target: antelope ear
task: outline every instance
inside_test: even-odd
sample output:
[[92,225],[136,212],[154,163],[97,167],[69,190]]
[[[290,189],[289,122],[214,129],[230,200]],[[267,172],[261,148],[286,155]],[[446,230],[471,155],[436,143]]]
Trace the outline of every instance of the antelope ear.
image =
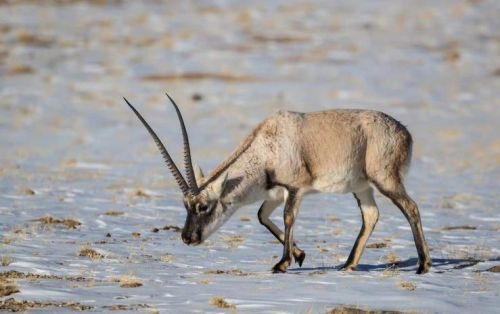
[[212,199],[219,199],[221,196],[225,188],[228,176],[228,172],[225,173],[225,174],[220,177],[214,182],[213,183],[211,189],[211,195],[210,195]]
[[205,180],[203,172],[201,168],[198,164],[195,164],[195,167],[194,172],[197,185],[200,186],[204,183]]

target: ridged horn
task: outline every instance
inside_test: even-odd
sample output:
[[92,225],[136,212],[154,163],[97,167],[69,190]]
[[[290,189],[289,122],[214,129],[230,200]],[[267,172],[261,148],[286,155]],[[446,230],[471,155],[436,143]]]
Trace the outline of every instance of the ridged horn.
[[184,154],[184,165],[188,184],[190,188],[192,195],[197,195],[199,192],[199,190],[194,173],[188,136],[182,115],[177,105],[173,99],[166,92],[166,96],[167,96],[174,107],[176,111],[180,124],[183,138]]
[[175,179],[182,192],[185,197],[190,196],[190,189],[188,185],[177,167],[163,144],[157,135],[141,115],[129,101],[125,97],[123,98],[128,105],[136,115],[148,131],[151,136],[156,144],[161,153],[162,156]]

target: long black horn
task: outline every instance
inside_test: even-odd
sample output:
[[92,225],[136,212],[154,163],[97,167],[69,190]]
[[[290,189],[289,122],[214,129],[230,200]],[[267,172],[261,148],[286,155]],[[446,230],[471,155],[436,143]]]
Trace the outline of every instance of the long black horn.
[[177,105],[173,99],[166,92],[166,95],[169,99],[173,105],[176,111],[181,127],[183,139],[184,151],[184,165],[188,183],[192,194],[196,196],[199,192],[199,190],[194,173],[191,157],[191,153],[190,149],[189,140],[183,119],[182,115]]
[[167,165],[175,179],[182,192],[185,197],[190,195],[190,190],[188,185],[177,167],[163,144],[157,135],[137,110],[136,110],[125,97],[123,98],[128,105],[134,112],[139,119],[148,131],[152,137],[161,153]]

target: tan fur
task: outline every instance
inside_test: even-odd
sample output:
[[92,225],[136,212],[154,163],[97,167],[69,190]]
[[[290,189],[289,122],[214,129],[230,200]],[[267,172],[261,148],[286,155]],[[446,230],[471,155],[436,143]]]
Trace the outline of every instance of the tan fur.
[[[238,171],[253,173],[256,169],[244,169],[254,167],[273,169],[276,181],[297,187],[315,190],[313,182],[328,174],[349,175],[349,181],[343,193],[355,191],[358,184],[368,183],[372,177],[399,176],[405,172],[411,157],[411,137],[408,131],[397,121],[380,112],[361,110],[333,110],[306,114],[283,111],[269,118],[257,127],[252,133],[225,162],[209,175],[205,182],[209,183],[230,167]],[[366,184],[362,186],[363,190],[367,188]],[[241,157],[244,152],[247,156]]]
[[[334,110],[308,114],[282,111],[262,122],[225,161],[206,178],[199,167],[193,167],[187,134],[180,110],[171,97],[167,95],[178,116],[183,136],[185,169],[188,181],[183,177],[158,136],[132,104],[124,99],[152,137],[184,196],[184,204],[187,211],[186,221],[182,233],[182,239],[187,244],[196,245],[202,242],[222,225],[241,206],[258,201],[264,201],[258,213],[259,220],[283,245],[282,259],[272,268],[276,272],[285,272],[293,259],[301,266],[306,254],[296,246],[293,237],[293,225],[296,219],[302,198],[307,194],[320,192],[353,193],[362,212],[363,225],[343,269],[352,270],[358,264],[366,243],[378,220],[378,209],[374,200],[372,186],[374,186],[400,209],[410,224],[419,258],[418,273],[425,273],[430,269],[431,261],[421,222],[417,204],[407,195],[403,182],[403,177],[410,165],[412,146],[412,139],[407,129],[394,119],[383,113],[369,110]],[[280,203],[285,203],[284,212],[284,233],[269,219],[270,214]]]
[[[204,192],[215,190],[219,192],[218,204],[205,224],[193,217],[185,228],[196,231],[202,236],[192,236],[198,240],[193,242],[188,232],[183,233],[187,243],[201,242],[225,222],[238,207],[260,200],[265,201],[259,212],[259,220],[285,245],[282,260],[274,267],[274,271],[286,271],[293,256],[301,265],[305,254],[294,245],[292,229],[302,197],[307,194],[320,192],[353,193],[357,199],[362,212],[363,225],[344,269],[354,269],[358,263],[366,243],[378,219],[378,210],[374,200],[371,186],[375,186],[383,194],[388,197],[401,209],[411,226],[420,261],[419,273],[427,272],[431,263],[416,204],[406,193],[403,184],[403,176],[410,165],[412,145],[412,138],[407,129],[396,120],[381,112],[365,110],[350,110],[346,109],[311,113],[301,113],[282,111],[268,118],[257,127],[234,152],[231,156],[205,178],[197,178],[203,184],[195,202],[206,203],[211,201]],[[285,201],[285,233],[281,232],[270,220],[269,216],[276,206]]]

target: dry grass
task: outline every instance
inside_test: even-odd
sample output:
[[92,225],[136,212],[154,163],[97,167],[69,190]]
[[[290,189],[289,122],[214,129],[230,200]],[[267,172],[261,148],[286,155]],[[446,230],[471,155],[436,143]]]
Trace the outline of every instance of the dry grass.
[[366,244],[366,248],[370,249],[374,249],[385,248],[389,245],[388,244],[384,242],[378,242],[376,243],[371,243],[367,245]]
[[118,211],[109,210],[104,213],[104,215],[109,216],[119,216],[124,215],[124,212]]
[[145,189],[141,188],[135,188],[130,194],[130,196],[135,197],[151,198],[151,194],[146,191]]
[[17,36],[17,42],[28,46],[41,47],[47,47],[53,44],[54,40],[50,38],[43,38],[37,35],[29,33],[22,31]]
[[232,309],[235,310],[236,308],[236,306],[230,303],[229,303],[221,297],[212,297],[210,300],[209,304],[210,304],[218,308],[228,309]]
[[228,244],[229,248],[233,249],[239,247],[245,240],[245,238],[241,235],[237,235],[233,236],[223,236],[222,239]]
[[124,275],[126,276],[123,276],[114,280],[114,281],[119,282],[119,286],[123,288],[135,288],[140,287],[144,284],[141,281],[134,277],[129,275]]
[[248,222],[252,220],[250,216],[246,215],[242,215],[241,217],[240,215],[240,221],[244,222]]
[[387,262],[392,264],[396,264],[401,261],[400,260],[398,256],[397,255],[396,256],[394,252],[390,252],[386,257]]
[[392,277],[399,276],[400,273],[398,268],[394,267],[389,267],[385,269],[384,270],[382,273],[382,277]]
[[19,290],[15,284],[16,283],[11,282],[11,281],[0,278],[0,297],[4,297],[19,292]]
[[35,72],[34,68],[28,65],[18,64],[12,66],[7,70],[7,74],[10,75],[18,75],[31,74]]
[[339,219],[341,218],[339,218],[334,215],[329,215],[327,218],[329,222],[335,223],[338,222],[342,221]]
[[36,194],[34,190],[30,188],[26,188],[28,187],[22,189],[22,193],[26,195],[34,195]]
[[445,52],[443,57],[445,61],[451,64],[456,64],[461,58],[461,54],[457,45],[450,45],[450,46],[446,52]]
[[0,281],[9,281],[15,279],[20,279],[32,281],[36,281],[44,279],[47,280],[63,280],[76,282],[91,281],[96,281],[92,278],[87,278],[79,276],[63,276],[65,277],[55,275],[26,273],[11,270],[4,272],[0,272]]
[[325,270],[316,270],[318,271],[313,271],[308,274],[310,276],[322,275],[327,273],[327,271]]
[[476,230],[477,228],[476,226],[466,225],[461,225],[459,226],[447,226],[440,229],[443,231],[461,230]]
[[79,248],[78,256],[83,256],[88,257],[92,260],[100,260],[104,258],[104,256],[88,246],[83,246]]
[[355,306],[340,306],[342,307],[335,308],[328,311],[327,314],[405,314],[405,312],[394,311],[390,311],[382,310],[383,311],[375,310],[365,310]]
[[403,289],[409,291],[414,291],[416,288],[416,284],[413,283],[408,281],[401,281],[398,286]]
[[164,262],[165,263],[171,263],[173,258],[173,255],[168,253],[166,254],[165,254],[161,256],[160,257],[160,261]]
[[440,202],[440,207],[447,209],[463,209],[469,206],[477,206],[481,201],[480,197],[472,194],[460,193],[462,194],[457,194],[443,197]]
[[178,233],[182,232],[182,228],[174,225],[167,225],[163,227],[162,230],[173,230],[173,231]]
[[35,220],[45,225],[63,225],[67,227],[69,229],[75,229],[82,224],[78,221],[74,219],[56,219],[50,216],[45,216]]
[[81,311],[92,310],[93,307],[85,305],[79,303],[65,302],[58,303],[52,302],[48,302],[22,301],[16,301],[15,299],[11,298],[0,302],[0,311],[4,310],[11,312],[24,312],[31,309],[54,308],[64,308],[69,309],[75,311]]
[[11,270],[4,272],[0,273],[0,281],[8,281],[11,279],[25,279],[29,280],[34,281],[41,279],[63,279],[63,277],[60,277],[52,275],[44,275],[28,273],[19,272],[17,271]]
[[483,276],[481,272],[475,272],[473,276],[473,281],[479,286],[479,290],[482,291],[487,291],[489,288],[489,281],[487,277]]
[[[150,308],[150,306],[146,304],[114,304],[112,305],[108,305],[102,306],[102,309],[106,310],[106,312],[111,311],[130,311],[144,313],[144,312],[138,310],[149,308]],[[151,311],[159,311],[157,310],[152,310],[151,309],[150,313],[156,313]]]
[[209,279],[202,279],[197,283],[204,285],[208,285],[210,283]]
[[326,248],[322,246],[318,245],[316,247],[320,253],[325,253],[330,251]]
[[[27,227],[17,228],[19,227],[14,227],[10,232],[6,232],[2,235],[0,235],[2,237],[0,241],[4,244],[11,244],[19,240],[24,240],[28,239],[28,235],[30,231]],[[36,229],[37,228],[31,227],[31,233],[35,233]]]
[[253,82],[263,80],[256,77],[248,76],[244,76],[225,73],[198,73],[194,72],[192,73],[168,74],[159,74],[147,75],[140,78],[141,80],[148,81],[170,82],[181,81],[189,81],[212,80],[221,81],[229,83],[234,82]]
[[15,238],[11,236],[6,236],[4,235],[2,239],[2,243],[7,245],[13,243],[15,240]]
[[0,265],[4,267],[9,266],[13,261],[13,259],[7,256],[2,256],[0,259]]
[[216,269],[218,270],[212,270],[205,272],[205,274],[216,275],[223,275],[242,276],[248,276],[249,274],[250,273],[245,273],[239,269],[234,269],[226,271],[220,270]]
[[486,270],[490,272],[494,272],[496,273],[500,272],[500,265],[497,265],[492,267],[488,269]]
[[289,36],[285,35],[271,36],[263,34],[253,34],[251,39],[257,42],[264,42],[262,43],[272,42],[280,44],[299,43],[306,42],[310,40],[310,38],[304,37]]

